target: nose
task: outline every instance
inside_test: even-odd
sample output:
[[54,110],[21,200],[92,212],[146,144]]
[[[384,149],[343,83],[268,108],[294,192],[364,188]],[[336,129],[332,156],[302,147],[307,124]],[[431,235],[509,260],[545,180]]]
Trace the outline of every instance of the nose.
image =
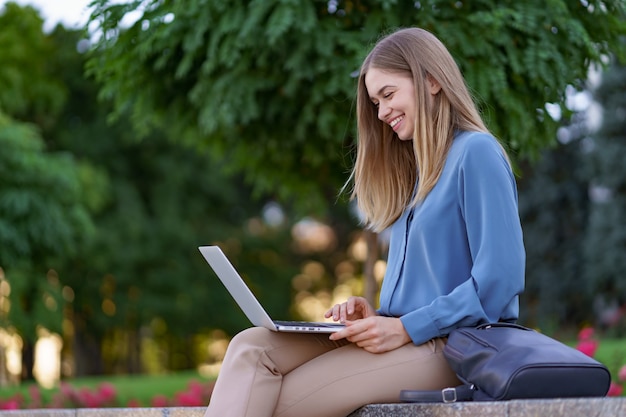
[[384,121],[385,121],[387,117],[390,113],[391,107],[379,102],[378,109],[378,116],[379,120]]

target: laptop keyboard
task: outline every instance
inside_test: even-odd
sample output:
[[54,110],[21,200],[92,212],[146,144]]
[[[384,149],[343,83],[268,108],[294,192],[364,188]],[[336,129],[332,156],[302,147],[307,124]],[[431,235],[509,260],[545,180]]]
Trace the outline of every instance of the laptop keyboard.
[[286,321],[274,320],[274,323],[278,325],[289,326],[293,326],[308,327],[312,326],[319,327],[332,327],[343,326],[342,324],[338,323],[313,322],[301,321]]

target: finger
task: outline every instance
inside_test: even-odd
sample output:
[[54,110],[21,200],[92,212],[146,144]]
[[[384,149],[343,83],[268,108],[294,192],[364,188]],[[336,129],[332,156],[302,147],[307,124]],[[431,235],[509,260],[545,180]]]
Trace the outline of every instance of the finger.
[[361,342],[368,339],[369,337],[368,329],[367,325],[360,320],[356,321],[346,321],[346,329],[342,331],[346,332],[346,339],[354,343]]
[[348,336],[347,331],[347,329],[344,329],[339,331],[331,333],[329,337],[330,340],[338,340],[346,338]]
[[339,321],[340,319],[341,304],[336,304],[324,315],[328,318],[332,316],[333,321]]
[[333,308],[332,313],[332,317],[334,321],[338,321],[340,318],[340,314],[341,306],[340,304],[336,304]]
[[340,305],[336,304],[328,310],[325,314],[325,317],[328,318],[333,317],[333,320],[337,321],[338,317],[339,306]]
[[341,323],[345,323],[348,318],[347,309],[348,311],[348,302],[344,303],[342,303],[340,307],[339,318],[339,320]]
[[355,307],[357,300],[357,298],[355,297],[350,297],[347,301],[347,314],[349,315],[353,315],[355,311]]
[[358,328],[355,329],[353,325],[355,323],[351,321],[347,321],[343,324],[347,324],[345,328],[336,332],[330,333],[332,334],[328,337],[332,340],[337,340],[345,338],[348,338],[353,336],[359,332]]

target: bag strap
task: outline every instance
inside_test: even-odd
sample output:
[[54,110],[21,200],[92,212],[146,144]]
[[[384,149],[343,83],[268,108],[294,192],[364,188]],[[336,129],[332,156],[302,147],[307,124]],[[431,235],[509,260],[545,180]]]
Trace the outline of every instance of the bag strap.
[[403,402],[415,402],[448,403],[453,403],[459,401],[467,401],[471,400],[476,389],[474,385],[466,385],[468,384],[455,387],[450,387],[439,390],[402,390],[400,394],[400,400]]
[[480,325],[476,326],[476,329],[482,330],[495,327],[500,327],[513,328],[523,330],[532,330],[528,328],[512,322],[493,322],[491,323],[484,323]]

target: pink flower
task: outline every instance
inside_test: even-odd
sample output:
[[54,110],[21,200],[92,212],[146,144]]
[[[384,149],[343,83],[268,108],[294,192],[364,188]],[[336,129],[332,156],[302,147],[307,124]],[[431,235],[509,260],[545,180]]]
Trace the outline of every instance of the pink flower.
[[61,382],[60,386],[60,390],[62,394],[63,394],[67,397],[69,397],[73,394],[73,390],[71,386],[66,382]]
[[586,327],[582,329],[581,329],[578,334],[578,340],[580,341],[584,341],[589,340],[593,337],[595,332],[593,327]]
[[620,396],[623,390],[623,387],[613,382],[611,382],[607,395],[608,396]]
[[30,408],[41,408],[42,400],[41,392],[39,387],[36,385],[31,385],[28,389],[30,395],[31,401]]
[[157,395],[152,398],[151,402],[151,406],[154,407],[160,408],[161,407],[166,407],[170,404],[166,396],[162,395]]
[[626,381],[626,365],[625,365],[621,367],[618,373],[618,377],[619,381],[624,382]]
[[188,385],[189,391],[196,394],[201,395],[201,394],[203,390],[203,385],[199,382],[195,380],[191,380]]
[[15,398],[11,398],[0,405],[0,409],[9,410],[16,410],[20,409],[20,405],[19,400]]
[[79,392],[79,397],[80,401],[85,407],[90,408],[99,408],[101,405],[101,401],[98,395],[92,392],[87,388],[82,388]]
[[195,393],[191,392],[181,392],[176,394],[176,404],[179,406],[187,407],[200,406],[204,405],[204,401],[202,400],[201,396]]
[[109,402],[113,400],[115,398],[116,394],[116,390],[113,384],[107,383],[102,383],[98,388],[98,393],[100,397],[100,399],[104,402]]
[[598,347],[598,342],[594,340],[582,340],[584,341],[580,341],[576,347],[576,349],[587,355],[587,356],[594,357],[596,351]]
[[0,409],[11,410],[15,410],[20,409],[24,407],[25,409],[25,401],[24,397],[21,393],[17,393],[12,396],[8,398],[3,402],[0,399]]
[[132,399],[128,401],[127,406],[127,407],[132,408],[136,408],[141,407],[141,403],[136,399]]

